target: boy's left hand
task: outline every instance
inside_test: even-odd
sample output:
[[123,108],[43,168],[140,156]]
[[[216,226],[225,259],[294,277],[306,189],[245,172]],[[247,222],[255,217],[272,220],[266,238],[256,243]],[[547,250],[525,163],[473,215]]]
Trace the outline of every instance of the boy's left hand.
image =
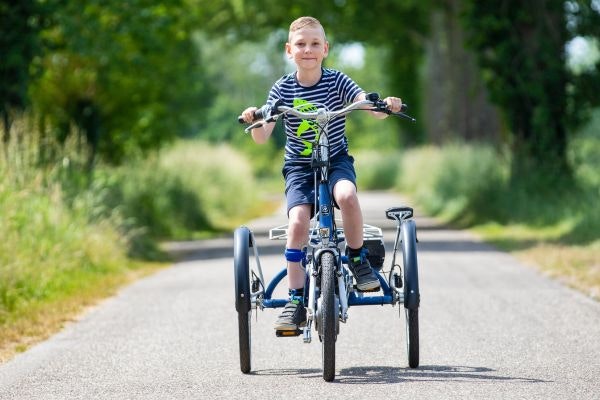
[[395,113],[400,112],[402,107],[402,102],[400,98],[394,97],[386,97],[384,100],[390,110]]

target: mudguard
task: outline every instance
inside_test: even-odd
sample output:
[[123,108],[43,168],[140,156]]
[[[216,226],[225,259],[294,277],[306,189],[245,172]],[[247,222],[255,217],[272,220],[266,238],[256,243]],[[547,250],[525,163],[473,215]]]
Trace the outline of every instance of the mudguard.
[[235,290],[235,307],[237,312],[249,312],[251,308],[250,283],[249,274],[249,249],[252,245],[251,240],[251,235],[250,230],[246,227],[240,227],[235,230],[234,237],[234,268]]
[[402,222],[401,233],[404,273],[404,306],[408,309],[418,309],[420,302],[420,298],[418,272],[416,229],[416,223],[412,220],[406,220]]

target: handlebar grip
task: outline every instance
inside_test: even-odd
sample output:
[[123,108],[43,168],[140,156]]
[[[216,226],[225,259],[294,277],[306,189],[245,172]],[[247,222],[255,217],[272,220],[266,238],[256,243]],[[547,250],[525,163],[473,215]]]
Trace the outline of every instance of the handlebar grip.
[[[262,119],[265,117],[264,113],[265,115],[264,109],[265,111],[265,106],[262,107],[254,111],[253,116],[253,121],[260,120],[258,119]],[[241,115],[239,116],[238,117],[238,121],[240,124],[244,124],[245,123],[244,119]]]

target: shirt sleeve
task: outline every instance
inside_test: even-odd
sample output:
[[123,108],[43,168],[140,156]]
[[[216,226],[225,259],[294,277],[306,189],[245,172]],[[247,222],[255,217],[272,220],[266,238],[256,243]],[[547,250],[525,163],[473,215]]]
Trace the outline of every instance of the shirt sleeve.
[[352,79],[342,72],[338,72],[339,74],[337,81],[338,83],[337,85],[342,99],[345,104],[352,103],[360,93],[365,91],[355,83]]

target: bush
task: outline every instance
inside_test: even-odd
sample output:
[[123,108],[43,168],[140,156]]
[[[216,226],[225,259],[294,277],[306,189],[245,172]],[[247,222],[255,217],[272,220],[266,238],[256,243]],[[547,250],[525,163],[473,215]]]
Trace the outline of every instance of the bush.
[[507,166],[491,147],[454,144],[445,148],[425,147],[409,151],[403,157],[402,169],[403,173],[398,181],[397,188],[413,194],[417,202],[426,212],[436,215],[441,215],[447,219],[468,223],[477,220],[488,220],[501,217],[503,211],[502,194],[506,186]]
[[29,303],[64,296],[76,288],[81,282],[78,277],[104,274],[127,269],[129,265],[126,257],[127,243],[115,227],[107,220],[90,223],[86,209],[76,205],[72,208],[65,205],[62,191],[59,185],[44,186],[40,179],[17,186],[12,182],[0,178],[0,268],[0,326],[14,312]]
[[401,157],[399,152],[392,152],[384,153],[371,150],[366,150],[355,153],[355,167],[357,175],[357,185],[360,190],[381,190],[393,188],[398,178],[402,162]]

